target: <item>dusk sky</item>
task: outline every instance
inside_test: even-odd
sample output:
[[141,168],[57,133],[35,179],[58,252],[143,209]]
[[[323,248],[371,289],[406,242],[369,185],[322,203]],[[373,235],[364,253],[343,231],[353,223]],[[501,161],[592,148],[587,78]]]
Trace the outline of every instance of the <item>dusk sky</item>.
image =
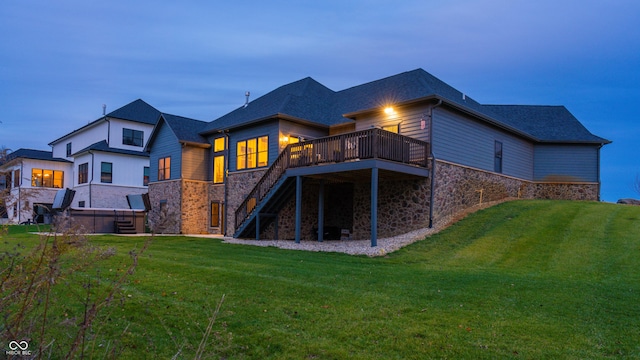
[[247,90],[254,99],[282,85],[309,76],[336,91],[420,67],[483,104],[564,105],[594,134],[614,141],[601,150],[602,200],[615,202],[619,198],[640,196],[632,191],[632,184],[640,171],[640,125],[637,107],[640,99],[640,0],[577,1],[550,0],[526,1],[513,0],[307,1],[162,1],[8,0],[0,5],[0,147],[51,150],[47,143],[102,116],[102,104],[107,104],[107,113],[139,98],[163,112],[210,121],[242,105]]

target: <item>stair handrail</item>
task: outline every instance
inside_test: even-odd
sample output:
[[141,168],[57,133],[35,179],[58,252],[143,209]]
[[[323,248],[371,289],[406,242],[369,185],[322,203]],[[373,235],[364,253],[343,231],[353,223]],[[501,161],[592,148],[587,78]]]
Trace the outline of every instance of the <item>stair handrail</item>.
[[235,229],[246,220],[257,205],[269,192],[274,185],[278,182],[286,170],[289,166],[290,150],[291,144],[289,144],[280,154],[272,164],[254,187],[245,198],[238,208],[235,213]]

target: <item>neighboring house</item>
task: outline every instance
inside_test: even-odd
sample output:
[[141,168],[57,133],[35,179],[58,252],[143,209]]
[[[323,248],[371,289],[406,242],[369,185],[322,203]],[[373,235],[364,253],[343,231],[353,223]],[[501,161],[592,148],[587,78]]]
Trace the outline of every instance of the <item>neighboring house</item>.
[[5,161],[0,167],[0,172],[5,174],[4,197],[6,221],[13,224],[28,222],[50,223],[50,211],[56,192],[61,189],[71,187],[72,181],[70,177],[71,162],[66,159],[53,157],[52,152],[48,151],[28,149],[18,149],[7,156]]
[[[164,135],[179,124],[159,121],[147,148],[150,152],[151,179],[149,190],[152,206],[150,220],[174,224],[161,229],[167,232],[196,233],[221,232],[238,237],[293,239],[297,240],[340,236],[343,229],[354,239],[370,239],[374,246],[378,236],[391,236],[430,226],[472,205],[508,197],[591,200],[599,200],[600,148],[611,141],[592,135],[564,106],[482,105],[423,70],[418,69],[336,92],[309,78],[285,85],[207,124],[189,120],[189,130],[172,138]],[[206,165],[194,171],[188,169],[198,163]],[[169,202],[168,193],[181,200]]]
[[160,112],[142,100],[136,100],[51,142],[52,151],[21,149],[9,154],[5,163],[0,166],[0,172],[5,174],[3,187],[10,188],[6,207],[7,223],[21,223],[27,221],[50,222],[50,210],[57,190],[67,188],[75,190],[75,195],[71,206],[77,208],[90,208],[129,209],[127,195],[137,195],[147,193],[147,186],[149,179],[149,154],[143,150],[154,126],[160,116]]
[[160,116],[160,112],[142,100],[138,99],[101,117],[96,120],[57,139],[50,143],[54,157],[66,159],[72,162],[72,168],[69,172],[71,182],[70,186],[76,191],[71,207],[102,208],[114,208],[123,209],[130,208],[125,195],[146,193],[149,179],[149,155],[144,149],[154,125]]

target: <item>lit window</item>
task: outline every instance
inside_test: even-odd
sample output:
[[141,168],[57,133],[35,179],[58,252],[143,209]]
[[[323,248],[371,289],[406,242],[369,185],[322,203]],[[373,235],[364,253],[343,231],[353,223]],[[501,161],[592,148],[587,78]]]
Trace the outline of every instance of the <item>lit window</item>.
[[394,124],[396,125],[392,125],[382,126],[382,128],[383,130],[395,133],[399,133],[399,124]]
[[268,136],[261,136],[263,137],[249,139],[242,141],[237,142],[237,169],[240,170],[267,166],[268,162]]
[[101,165],[101,182],[104,183],[112,183],[112,163],[108,162],[102,162]]
[[62,188],[64,181],[64,171],[32,168],[32,181],[31,183],[32,187]]
[[214,141],[214,152],[218,152],[226,150],[225,149],[225,138],[223,137],[219,138],[216,138]]
[[170,157],[163,157],[165,158],[160,158],[158,162],[158,180],[168,180],[170,179],[170,175],[171,159]]

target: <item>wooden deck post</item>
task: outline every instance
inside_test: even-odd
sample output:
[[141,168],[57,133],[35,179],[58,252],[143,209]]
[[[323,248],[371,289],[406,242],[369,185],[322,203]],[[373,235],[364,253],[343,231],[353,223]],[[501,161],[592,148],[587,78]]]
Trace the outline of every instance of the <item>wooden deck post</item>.
[[321,242],[323,241],[324,229],[324,194],[325,188],[324,179],[320,180],[318,207],[318,241]]

